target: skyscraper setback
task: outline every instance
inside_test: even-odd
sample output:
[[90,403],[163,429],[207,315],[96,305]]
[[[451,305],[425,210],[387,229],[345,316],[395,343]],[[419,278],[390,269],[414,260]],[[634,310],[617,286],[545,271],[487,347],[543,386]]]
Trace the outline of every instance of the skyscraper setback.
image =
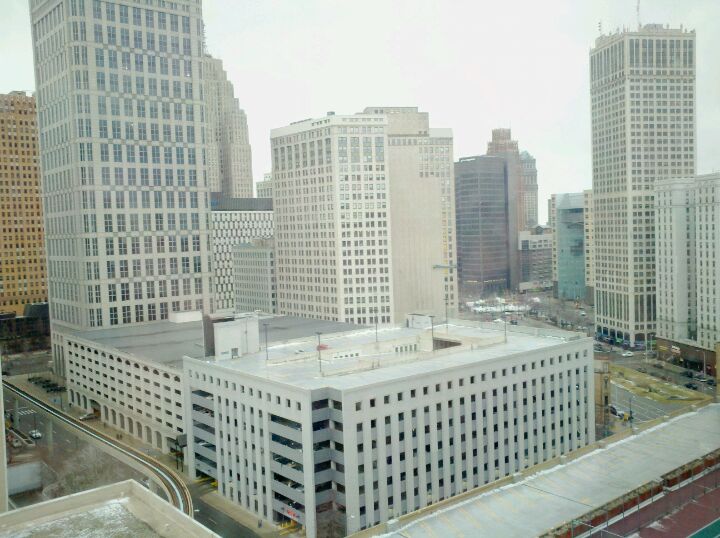
[[63,373],[61,328],[98,328],[165,319],[174,311],[211,310],[208,234],[208,194],[203,131],[207,128],[200,65],[204,61],[201,3],[184,0],[143,7],[131,2],[88,2],[52,0],[31,0],[31,11],[48,258],[50,310],[57,373]]
[[696,167],[695,54],[695,32],[650,24],[638,29],[599,37],[590,53],[593,167],[593,181],[596,330],[607,337],[632,344],[653,334],[656,328],[654,187],[657,180],[678,177],[693,177]]
[[204,88],[204,99],[206,103],[207,169],[209,190],[214,193],[220,193],[227,198],[251,198],[253,194],[253,186],[251,152],[248,136],[247,118],[234,95],[233,85],[228,79],[221,60],[205,54],[201,63]]

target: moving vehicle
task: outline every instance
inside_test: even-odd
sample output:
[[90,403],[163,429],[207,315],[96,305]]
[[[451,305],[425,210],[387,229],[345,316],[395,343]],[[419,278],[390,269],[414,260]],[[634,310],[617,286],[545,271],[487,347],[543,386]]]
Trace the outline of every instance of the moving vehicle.
[[626,351],[622,353],[623,358],[624,357],[632,357],[634,355],[632,351]]
[[690,382],[683,385],[687,388],[692,390],[696,390],[698,389],[698,385],[696,383]]
[[41,432],[38,430],[33,429],[35,430],[29,430],[28,435],[33,439],[40,439],[43,437]]

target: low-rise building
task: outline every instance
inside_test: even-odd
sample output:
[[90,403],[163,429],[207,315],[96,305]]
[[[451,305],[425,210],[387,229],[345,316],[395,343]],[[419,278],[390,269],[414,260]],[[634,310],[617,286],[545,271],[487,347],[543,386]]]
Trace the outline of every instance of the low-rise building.
[[277,312],[274,245],[274,239],[259,239],[249,243],[244,243],[234,247],[233,258],[235,301],[235,312],[250,312],[259,311],[264,313],[273,314]]
[[[63,330],[66,380],[69,402],[90,412],[95,410],[103,422],[167,453],[177,443],[178,437],[185,433],[185,405],[183,395],[182,357],[204,358],[210,345],[203,328],[203,320],[200,312],[171,313],[168,320],[150,324],[122,326],[99,330],[77,331]],[[355,325],[276,316],[263,318],[263,342],[277,342],[321,332],[329,333],[357,328]]]
[[[190,473],[215,477],[221,496],[274,523],[294,521],[305,527],[307,536],[340,536],[384,522],[587,445],[594,440],[592,339],[563,331],[452,320],[434,327],[427,316],[410,316],[403,326],[366,328],[332,335],[316,334],[275,345],[263,345],[262,324],[252,323],[238,335],[242,342],[228,346],[250,351],[233,358],[184,359],[186,425]],[[229,357],[227,341],[215,350]]]

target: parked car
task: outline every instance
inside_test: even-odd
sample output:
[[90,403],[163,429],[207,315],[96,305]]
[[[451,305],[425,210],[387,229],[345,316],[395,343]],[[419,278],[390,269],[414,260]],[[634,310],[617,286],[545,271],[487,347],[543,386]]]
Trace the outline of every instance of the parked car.
[[647,369],[643,367],[640,367],[636,370],[639,372],[643,373],[647,373]]
[[696,383],[690,382],[683,385],[687,388],[692,390],[696,390],[698,389],[698,385]]
[[632,357],[634,355],[632,351],[626,351],[622,353],[623,358],[624,357]]
[[91,420],[99,417],[99,413],[94,412],[90,412],[83,415],[79,417],[79,420],[83,421],[87,420]]
[[616,416],[618,415],[618,411],[616,406],[611,404],[609,407],[610,412],[611,414]]
[[28,433],[29,436],[33,439],[41,439],[42,437],[42,433],[38,430],[30,430]]
[[689,370],[684,370],[682,373],[682,375],[689,378],[693,378],[693,372]]
[[22,447],[22,442],[19,438],[15,437],[13,437],[11,443],[12,447],[14,448],[18,448]]
[[706,383],[711,386],[716,386],[716,382],[714,378],[713,379],[712,377],[707,379]]

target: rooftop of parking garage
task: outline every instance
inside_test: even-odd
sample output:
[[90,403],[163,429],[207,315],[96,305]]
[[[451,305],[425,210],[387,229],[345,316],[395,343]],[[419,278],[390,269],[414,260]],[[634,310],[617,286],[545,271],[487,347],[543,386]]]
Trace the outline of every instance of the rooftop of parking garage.
[[[238,358],[215,361],[215,366],[307,389],[330,387],[340,389],[351,389],[456,368],[466,367],[482,361],[502,360],[585,338],[588,348],[592,341],[581,334],[557,330],[515,326],[507,326],[507,341],[503,324],[475,322],[464,320],[451,320],[448,324],[417,328],[403,326],[383,327],[368,327],[340,333],[316,335],[269,345],[266,355],[265,349]],[[435,341],[435,351],[431,347],[431,335]]]
[[[66,331],[71,335],[84,339],[108,351],[113,350],[167,366],[181,369],[183,356],[200,359],[204,358],[203,331],[203,321],[176,322],[168,321],[160,321],[152,323],[123,326],[91,331]],[[326,334],[362,329],[359,325],[291,316],[270,316],[259,319],[262,324],[267,323],[268,343],[278,343],[314,335],[317,331]],[[264,343],[264,330],[261,337]]]

